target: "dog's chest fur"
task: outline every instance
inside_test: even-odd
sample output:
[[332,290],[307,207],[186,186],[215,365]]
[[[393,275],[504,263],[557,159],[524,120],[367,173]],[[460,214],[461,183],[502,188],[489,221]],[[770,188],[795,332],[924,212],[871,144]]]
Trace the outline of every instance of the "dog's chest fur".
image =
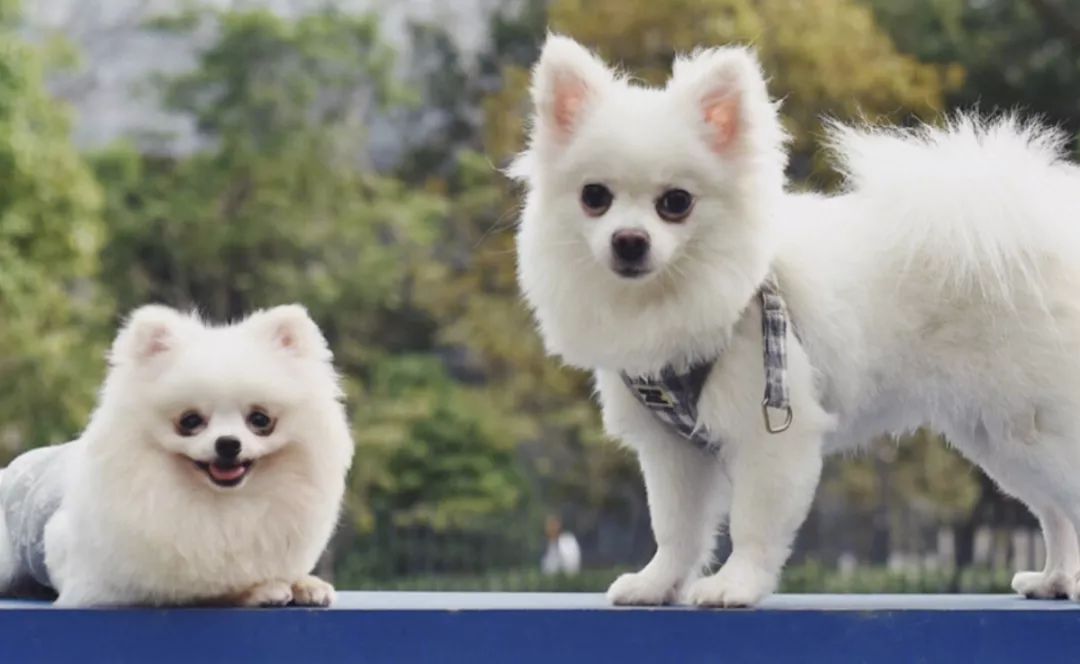
[[74,486],[72,500],[64,506],[72,509],[73,545],[90,567],[101,566],[102,577],[125,586],[123,593],[157,603],[178,603],[212,599],[243,591],[253,585],[267,580],[300,578],[311,571],[336,522],[344,483],[340,475],[313,472],[305,479],[304,466],[298,463],[288,485],[245,487],[246,493],[228,494],[207,489],[191,491],[185,479],[173,482],[164,468],[120,489],[92,481],[84,487]]

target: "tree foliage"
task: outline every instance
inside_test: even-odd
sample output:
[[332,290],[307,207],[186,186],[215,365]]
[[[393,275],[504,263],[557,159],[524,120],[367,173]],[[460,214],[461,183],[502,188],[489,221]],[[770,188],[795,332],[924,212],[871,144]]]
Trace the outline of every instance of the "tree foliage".
[[102,240],[101,192],[85,162],[70,143],[68,112],[47,94],[42,53],[20,37],[18,4],[9,0],[0,5],[0,180],[4,183],[0,193],[0,381],[4,391],[0,403],[0,441],[9,447],[58,442],[78,429],[86,418],[95,386],[93,376],[100,370],[103,348],[99,335],[102,316],[107,310],[96,287],[97,254]]
[[901,3],[873,0],[871,4],[882,24],[903,50],[924,61],[934,63],[961,63],[966,73],[966,84],[951,89],[947,99],[949,105],[964,108],[979,107],[985,112],[1017,110],[1043,115],[1048,121],[1065,126],[1074,133],[1080,132],[1080,0],[987,0],[979,3],[962,0],[919,0]]

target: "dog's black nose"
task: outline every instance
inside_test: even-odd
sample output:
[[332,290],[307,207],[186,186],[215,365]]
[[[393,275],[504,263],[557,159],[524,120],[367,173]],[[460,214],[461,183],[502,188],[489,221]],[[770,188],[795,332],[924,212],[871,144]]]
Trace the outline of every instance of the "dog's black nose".
[[649,236],[644,230],[628,229],[616,231],[612,236],[611,241],[612,249],[616,257],[622,261],[630,263],[640,262],[648,252],[650,244]]
[[233,460],[239,456],[241,449],[241,443],[238,438],[231,436],[222,436],[217,439],[215,443],[215,449],[216,453],[220,458]]

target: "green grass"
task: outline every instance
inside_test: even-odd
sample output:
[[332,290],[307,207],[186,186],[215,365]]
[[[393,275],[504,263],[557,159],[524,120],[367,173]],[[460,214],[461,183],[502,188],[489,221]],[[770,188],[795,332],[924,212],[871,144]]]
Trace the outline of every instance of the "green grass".
[[920,570],[916,572],[895,572],[883,567],[860,567],[846,575],[816,563],[809,562],[786,569],[781,584],[781,592],[802,593],[993,593],[1010,592],[1011,572],[974,568],[964,569],[958,574],[952,571],[930,570]]
[[[996,572],[984,569],[965,569],[957,576],[950,572],[924,570],[914,573],[896,573],[882,567],[861,567],[846,575],[816,563],[805,563],[786,569],[781,584],[781,592],[802,593],[993,593],[1010,592],[1011,572]],[[483,574],[433,574],[384,579],[356,578],[338,578],[338,587],[357,590],[511,592],[603,592],[614,579],[629,568],[586,569],[576,576],[547,576],[534,569],[512,569],[493,571]]]
[[603,592],[617,575],[629,570],[613,569],[585,570],[574,576],[557,575],[553,576],[543,575],[539,570],[527,569],[492,571],[481,575],[457,575],[451,574],[410,576],[386,580],[357,580],[353,584],[339,583],[341,587],[360,590],[429,591],[516,592]]

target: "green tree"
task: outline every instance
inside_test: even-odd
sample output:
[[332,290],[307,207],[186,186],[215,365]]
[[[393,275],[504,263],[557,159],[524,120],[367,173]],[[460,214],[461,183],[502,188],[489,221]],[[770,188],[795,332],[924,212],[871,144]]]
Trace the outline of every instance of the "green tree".
[[70,141],[67,111],[48,95],[44,85],[45,65],[42,53],[21,38],[19,3],[7,0],[0,4],[0,180],[4,182],[0,200],[0,380],[4,394],[0,402],[0,440],[7,454],[23,446],[57,442],[74,435],[85,423],[103,362],[102,320],[108,313],[93,282],[102,238],[101,193],[88,168]]
[[947,98],[950,105],[965,108],[977,107],[984,112],[1017,109],[1043,115],[1050,122],[1064,126],[1074,133],[1080,132],[1080,0],[987,0],[979,3],[962,0],[918,0],[900,3],[883,0],[867,0],[900,49],[924,61],[961,67],[967,74],[963,85],[952,88]]
[[526,490],[515,460],[516,432],[502,421],[507,416],[494,409],[485,392],[461,386],[449,377],[441,359],[428,355],[402,356],[375,366],[370,383],[373,398],[361,406],[361,410],[371,412],[372,425],[365,431],[371,448],[382,447],[385,464],[377,464],[383,471],[375,478],[368,497],[374,510],[388,513],[397,525],[426,525],[437,530],[474,527],[479,522],[490,524],[492,517],[506,519],[520,510]]

